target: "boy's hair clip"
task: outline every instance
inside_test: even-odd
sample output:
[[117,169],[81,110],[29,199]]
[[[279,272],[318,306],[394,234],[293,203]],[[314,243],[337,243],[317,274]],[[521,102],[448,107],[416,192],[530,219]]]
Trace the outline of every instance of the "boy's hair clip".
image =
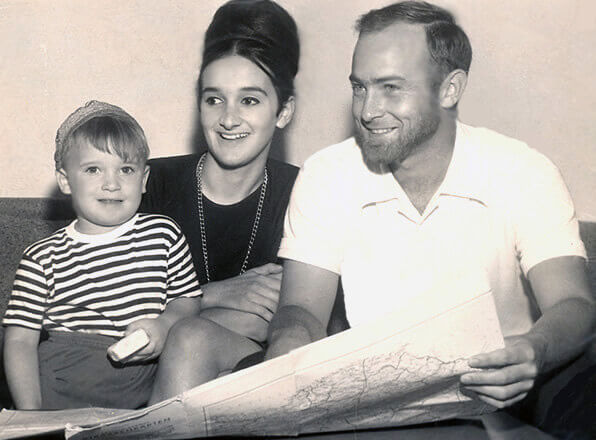
[[120,107],[107,103],[95,100],[90,100],[84,106],[80,107],[70,114],[60,126],[56,135],[56,146],[57,150],[62,148],[65,139],[75,130],[89,120],[96,117],[111,116],[131,122],[132,124],[140,127],[137,121],[129,114]]
[[73,132],[87,122],[94,118],[108,116],[119,120],[135,128],[144,137],[143,130],[135,119],[123,109],[117,106],[105,102],[94,100],[87,102],[84,106],[80,107],[68,116],[60,126],[57,131],[55,142],[56,146],[54,157],[58,169],[67,148],[66,141]]

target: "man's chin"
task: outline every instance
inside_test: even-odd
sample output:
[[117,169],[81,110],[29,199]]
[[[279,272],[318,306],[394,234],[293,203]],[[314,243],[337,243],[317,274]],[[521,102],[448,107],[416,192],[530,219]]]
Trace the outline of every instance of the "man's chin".
[[356,135],[356,141],[360,149],[364,161],[369,170],[376,174],[384,174],[390,172],[389,165],[391,161],[387,156],[387,146],[374,144],[361,138]]

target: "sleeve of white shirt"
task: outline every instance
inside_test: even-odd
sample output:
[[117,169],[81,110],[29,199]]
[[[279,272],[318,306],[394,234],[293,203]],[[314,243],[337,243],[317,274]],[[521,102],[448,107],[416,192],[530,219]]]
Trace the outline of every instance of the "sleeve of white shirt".
[[518,167],[514,167],[519,174],[519,179],[512,179],[517,181],[515,190],[517,195],[512,211],[516,238],[516,244],[521,266],[525,274],[534,266],[546,260],[562,256],[580,256],[586,258],[585,249],[579,234],[579,226],[570,194],[557,167],[546,157],[534,150],[529,149],[527,155],[519,160]]
[[326,165],[324,161],[311,161],[312,158],[306,161],[296,180],[285,216],[283,236],[278,254],[279,257],[294,260],[322,268],[339,274],[345,245],[344,234],[346,217],[342,213],[346,210],[346,206],[342,202],[343,198],[334,187],[335,182],[333,174],[334,170],[333,164]]

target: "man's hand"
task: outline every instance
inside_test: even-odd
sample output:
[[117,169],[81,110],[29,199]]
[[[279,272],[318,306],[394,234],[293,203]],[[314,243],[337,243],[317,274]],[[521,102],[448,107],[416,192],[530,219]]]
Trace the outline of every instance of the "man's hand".
[[149,361],[158,357],[161,353],[165,344],[169,330],[169,326],[158,318],[153,319],[145,318],[133,322],[128,325],[125,331],[125,336],[129,335],[138,329],[143,329],[149,338],[149,343],[141,350],[130,357],[123,360],[122,363],[132,363]]
[[465,389],[472,391],[482,400],[498,408],[505,408],[525,398],[534,385],[537,376],[541,368],[542,358],[545,348],[537,341],[525,336],[514,336],[505,339],[505,348],[475,356],[469,360],[469,366],[483,370],[463,374],[460,380]]
[[235,310],[256,315],[269,322],[277,309],[282,277],[282,266],[273,263],[269,263],[249,270],[241,275],[221,281],[214,281],[202,286],[203,293],[202,310],[216,307]]
[[270,342],[269,347],[265,355],[265,360],[269,360],[288,353],[292,350],[312,342],[310,335],[307,329],[303,327],[298,327],[294,328],[286,328],[276,333]]

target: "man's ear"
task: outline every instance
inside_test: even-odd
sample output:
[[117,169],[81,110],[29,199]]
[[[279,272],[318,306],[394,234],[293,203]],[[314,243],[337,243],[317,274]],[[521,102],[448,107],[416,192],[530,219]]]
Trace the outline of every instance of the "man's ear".
[[466,72],[460,69],[457,69],[450,72],[442,81],[439,93],[440,105],[444,108],[449,109],[455,107],[463,95],[467,82],[467,76]]
[[281,109],[277,117],[276,126],[281,129],[285,127],[292,119],[295,109],[295,100],[293,96],[290,96],[287,101],[283,104]]
[[60,170],[55,171],[55,175],[57,183],[62,193],[67,194],[71,194],[71,189],[68,180],[66,172],[62,167]]
[[143,174],[142,191],[143,195],[146,191],[146,187],[148,179],[150,172],[150,167],[149,165],[145,165],[145,168]]

